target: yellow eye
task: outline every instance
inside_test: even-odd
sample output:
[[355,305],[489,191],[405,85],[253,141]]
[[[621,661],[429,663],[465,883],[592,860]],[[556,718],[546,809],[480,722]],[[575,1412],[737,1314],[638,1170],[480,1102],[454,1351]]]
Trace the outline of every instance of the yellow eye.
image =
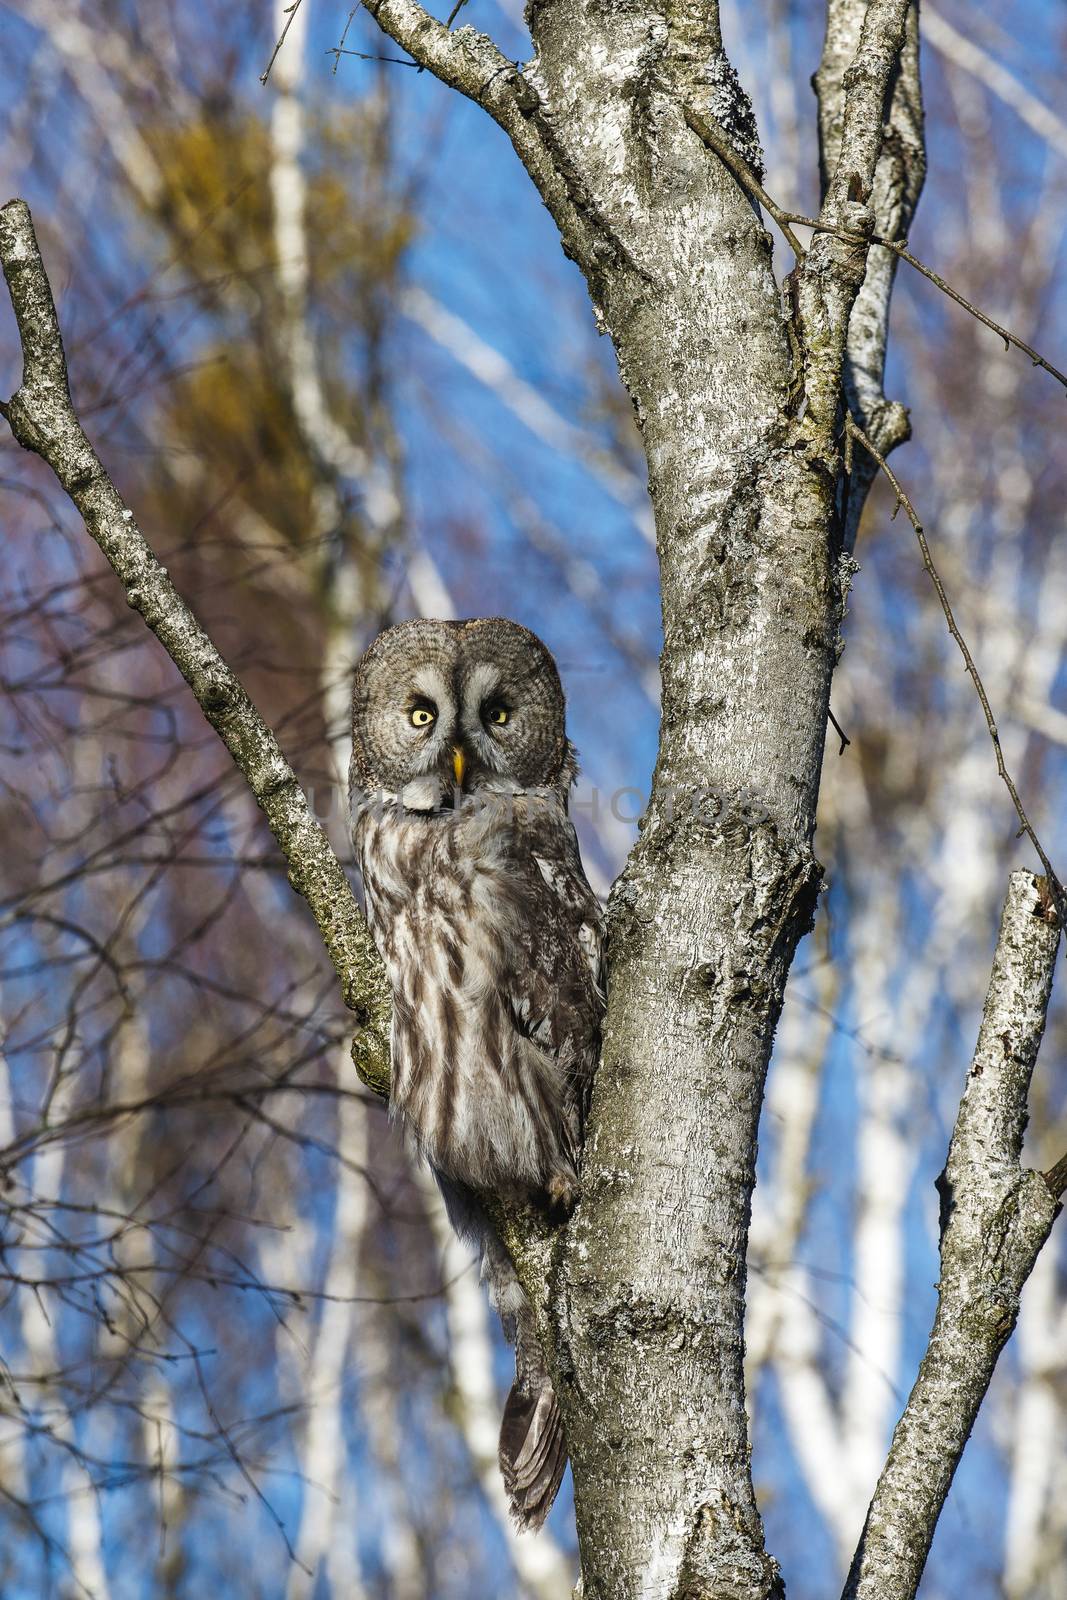
[[486,715],[489,722],[498,725],[503,725],[508,722],[510,713],[506,707],[498,704],[489,708]]
[[435,721],[436,713],[432,708],[424,705],[413,707],[409,715],[411,723],[415,726],[422,728],[427,727]]

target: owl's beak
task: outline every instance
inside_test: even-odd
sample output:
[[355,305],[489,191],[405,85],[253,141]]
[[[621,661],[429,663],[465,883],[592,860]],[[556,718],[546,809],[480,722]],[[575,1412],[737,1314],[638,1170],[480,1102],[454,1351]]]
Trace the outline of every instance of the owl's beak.
[[456,746],[453,750],[452,755],[453,769],[457,786],[462,788],[464,776],[466,770],[467,758],[463,748]]

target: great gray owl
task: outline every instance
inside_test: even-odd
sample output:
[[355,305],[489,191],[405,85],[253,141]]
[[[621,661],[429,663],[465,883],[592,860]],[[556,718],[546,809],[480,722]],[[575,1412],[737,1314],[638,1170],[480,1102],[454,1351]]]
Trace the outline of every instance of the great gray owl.
[[391,1110],[405,1122],[434,1169],[455,1227],[483,1248],[483,1273],[516,1351],[516,1378],[507,1401],[500,1437],[500,1462],[513,1514],[520,1527],[540,1527],[557,1492],[567,1459],[561,1418],[528,1303],[478,1197],[484,1191],[527,1193],[565,1209],[577,1200],[582,1110],[598,1054],[602,1010],[602,910],[585,877],[567,805],[577,760],[565,731],[563,691],[553,657],[539,639],[513,621],[492,618],[463,621],[417,620],[389,628],[376,639],[357,664],[354,686],[351,791],[353,837],[370,926],[393,989]]

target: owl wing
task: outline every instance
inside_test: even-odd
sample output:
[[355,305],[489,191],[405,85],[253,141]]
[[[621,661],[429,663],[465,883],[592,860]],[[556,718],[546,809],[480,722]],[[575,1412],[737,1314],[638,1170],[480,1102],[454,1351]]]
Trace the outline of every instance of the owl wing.
[[[559,1107],[561,1128],[575,1172],[582,1145],[589,1092],[599,1055],[601,1022],[605,1006],[604,913],[585,876],[573,824],[561,808],[518,819],[513,864],[523,902],[515,960],[504,977],[510,1008],[517,1029],[565,1068],[565,1103]],[[505,1406],[499,1442],[499,1460],[513,1515],[520,1529],[541,1527],[556,1494],[568,1459],[562,1417],[528,1304],[523,1299],[515,1319],[516,1377]]]
[[581,1115],[599,1053],[600,1027],[605,1005],[604,982],[604,912],[584,873],[573,825],[562,810],[552,807],[517,818],[513,865],[526,906],[520,921],[514,960],[504,978],[511,1013],[518,1029],[561,1064]]

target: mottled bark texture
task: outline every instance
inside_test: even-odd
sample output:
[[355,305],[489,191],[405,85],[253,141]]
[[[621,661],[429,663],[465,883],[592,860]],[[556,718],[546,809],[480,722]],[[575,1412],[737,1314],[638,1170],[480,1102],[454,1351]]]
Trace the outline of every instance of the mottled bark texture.
[[[509,135],[586,277],[599,325],[611,335],[646,447],[661,566],[664,626],[662,731],[650,813],[611,903],[609,1014],[583,1169],[583,1200],[568,1228],[522,1263],[557,1375],[573,1465],[585,1600],[767,1597],[780,1589],[752,1493],[742,1376],[745,1253],[762,1087],[791,957],[812,916],[820,874],[811,846],[830,688],[851,564],[842,539],[839,431],[851,313],[866,270],[867,248],[818,234],[793,278],[791,330],[771,268],[771,240],[744,188],[686,124],[686,108],[714,121],[752,168],[761,162],[752,110],[723,52],[715,6],[678,0],[603,5],[593,0],[535,0],[527,12],[537,54],[521,72],[471,27],[450,33],[409,0],[367,0],[383,29],[441,78],[484,106]],[[834,11],[821,91],[835,118],[821,220],[867,238],[909,8],[907,0],[878,1]],[[884,271],[869,299],[889,296]]]
[[981,1027],[939,1187],[941,1199],[941,1266],[937,1310],[928,1346],[877,1486],[845,1590],[846,1600],[909,1600],[916,1593],[941,1508],[990,1381],[1000,1351],[1016,1325],[1021,1291],[1059,1210],[1053,1178],[1021,1166],[1031,1078],[1043,1032],[1060,934],[1041,881],[1021,870],[1010,878]]
[[21,446],[43,457],[78,510],[90,534],[124,586],[128,603],[136,609],[167,651],[244,776],[287,860],[290,883],[308,902],[340,980],[344,998],[360,1021],[352,1054],[366,1082],[380,1091],[387,1087],[390,996],[385,975],[348,881],[274,736],[153,553],[96,454],[73,408],[60,328],[28,207],[18,199],[0,207],[0,256],[18,326],[24,365],[21,386],[1,410]]
[[[910,423],[904,406],[887,398],[883,389],[891,293],[899,258],[891,251],[873,244],[868,255],[866,274],[850,314],[843,387],[851,413],[884,457],[910,436]],[[905,241],[922,190],[926,164],[919,68],[918,8],[909,11],[904,46],[892,73],[881,147],[870,195],[876,234],[889,239]],[[827,29],[821,63],[814,79],[819,111],[820,167],[824,194],[840,161],[844,121],[844,78],[856,53],[866,8],[864,0],[828,0]],[[870,456],[861,451],[853,459],[842,499],[844,544],[849,551],[853,550],[865,499],[879,468]]]

